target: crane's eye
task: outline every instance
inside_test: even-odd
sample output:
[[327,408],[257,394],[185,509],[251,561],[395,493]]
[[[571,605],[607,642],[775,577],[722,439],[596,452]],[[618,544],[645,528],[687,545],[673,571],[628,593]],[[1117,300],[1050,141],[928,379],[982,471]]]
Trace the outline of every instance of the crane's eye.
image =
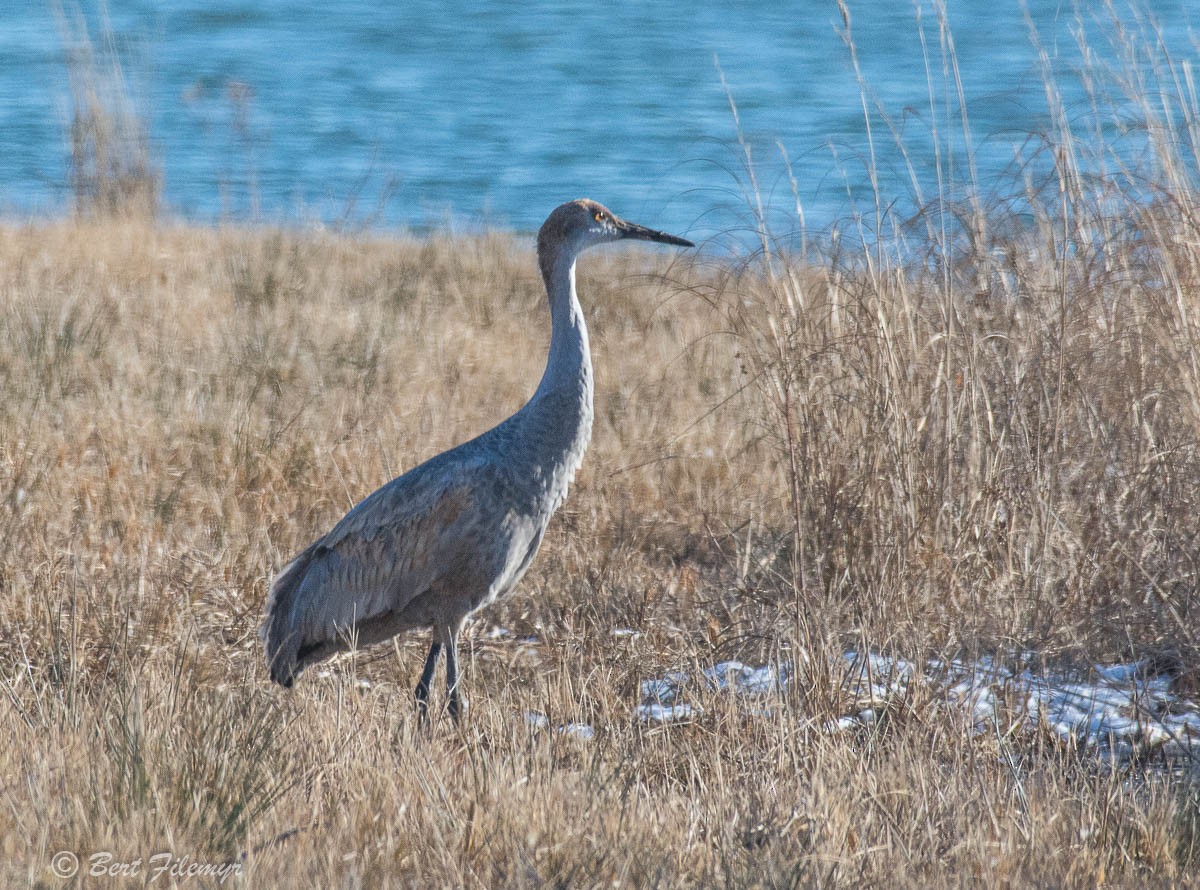
[[597,211],[594,215],[594,219],[598,222],[603,222],[605,219],[605,214],[601,211]]

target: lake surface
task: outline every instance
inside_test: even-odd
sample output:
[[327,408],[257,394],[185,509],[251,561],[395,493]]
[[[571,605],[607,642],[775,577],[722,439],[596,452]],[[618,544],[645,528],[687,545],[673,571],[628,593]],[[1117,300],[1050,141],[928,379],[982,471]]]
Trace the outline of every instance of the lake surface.
[[[734,238],[747,220],[743,155],[720,69],[739,110],[741,130],[756,160],[757,181],[775,225],[795,228],[798,218],[784,150],[807,226],[817,230],[873,206],[864,104],[835,2],[648,3],[378,2],[339,0],[302,6],[287,0],[109,0],[106,16],[95,2],[70,7],[83,18],[98,50],[110,32],[134,108],[145,118],[169,213],[186,218],[356,227],[470,230],[490,224],[532,231],[555,204],[578,195],[597,198],[629,218],[696,238]],[[1030,34],[1035,29],[1072,119],[1090,115],[1075,34],[1081,26],[1097,60],[1120,60],[1119,26],[1139,30],[1139,17],[1156,20],[1171,59],[1180,69],[1196,55],[1187,2],[1154,2],[1107,11],[1044,0],[950,0],[948,14],[979,180],[985,187],[1013,171],[1014,154],[1050,128],[1041,64]],[[964,148],[953,71],[945,65],[937,8],[928,2],[850,2],[852,37],[868,92],[903,134],[907,163],[878,114],[872,121],[880,192],[886,202],[907,208],[937,192],[940,145],[942,184],[968,181],[967,165],[946,158]],[[68,125],[71,113],[67,40],[49,5],[3,0],[0,16],[0,212],[11,218],[62,214],[70,209]],[[1119,108],[1099,132],[1124,139]],[[1157,55],[1149,52],[1131,66],[1150,68]]]

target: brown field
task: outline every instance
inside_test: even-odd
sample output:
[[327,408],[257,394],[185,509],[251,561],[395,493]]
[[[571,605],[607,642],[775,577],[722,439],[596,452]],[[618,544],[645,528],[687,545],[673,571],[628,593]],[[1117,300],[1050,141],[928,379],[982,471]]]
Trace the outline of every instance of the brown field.
[[[848,648],[922,657],[1036,652],[1047,664],[1079,666],[1151,657],[1192,698],[1199,687],[1200,249],[1190,205],[1147,206],[1126,225],[1078,217],[1069,254],[1051,217],[962,253],[953,268],[877,255],[819,263],[697,260],[674,254],[596,253],[581,260],[580,291],[592,329],[597,375],[596,429],[583,471],[517,595],[478,616],[465,635],[467,718],[419,734],[410,695],[427,643],[421,635],[338,659],[284,691],[268,684],[255,632],[272,571],[382,482],[505,417],[534,389],[548,337],[548,319],[528,237],[392,240],[174,226],[133,217],[0,228],[0,714],[12,737],[0,754],[0,879],[6,885],[63,886],[50,866],[56,851],[142,861],[139,877],[77,878],[78,886],[134,886],[152,877],[151,853],[238,865],[237,886],[653,886],[1179,886],[1200,884],[1200,790],[1194,763],[1162,764],[1152,754],[1114,768],[1039,731],[973,733],[932,694],[899,698],[876,725],[838,734],[821,729],[848,706],[838,655]],[[639,682],[730,659],[797,665],[795,682],[766,705],[697,691],[704,713],[677,725],[638,722]],[[216,887],[220,877],[165,873],[155,883]],[[552,730],[572,721],[595,728],[591,741]],[[532,726],[526,712],[547,714],[551,729]]]

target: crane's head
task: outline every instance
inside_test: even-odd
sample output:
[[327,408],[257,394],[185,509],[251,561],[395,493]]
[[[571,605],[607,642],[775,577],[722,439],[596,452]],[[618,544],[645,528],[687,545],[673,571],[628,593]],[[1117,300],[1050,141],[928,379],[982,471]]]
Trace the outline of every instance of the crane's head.
[[625,221],[597,202],[587,199],[580,199],[560,205],[549,216],[538,234],[538,250],[544,264],[556,256],[566,252],[573,255],[593,245],[626,239],[644,240],[687,247],[695,246],[688,240]]

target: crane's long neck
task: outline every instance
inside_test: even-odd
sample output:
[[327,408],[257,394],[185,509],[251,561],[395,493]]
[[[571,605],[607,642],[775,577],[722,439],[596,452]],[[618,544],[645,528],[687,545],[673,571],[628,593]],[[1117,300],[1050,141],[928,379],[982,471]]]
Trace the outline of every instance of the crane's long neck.
[[577,298],[575,282],[575,258],[572,254],[562,253],[556,256],[544,258],[541,265],[548,296],[552,323],[551,340],[546,368],[534,398],[555,390],[562,390],[585,397],[590,421],[592,394],[592,372],[588,334],[581,307]]
[[519,439],[510,458],[511,465],[532,489],[547,518],[564,499],[590,438],[593,415],[593,381],[587,329],[575,289],[575,264],[573,255],[564,252],[539,257],[550,305],[552,330],[547,364],[539,385],[531,399],[515,418]]

